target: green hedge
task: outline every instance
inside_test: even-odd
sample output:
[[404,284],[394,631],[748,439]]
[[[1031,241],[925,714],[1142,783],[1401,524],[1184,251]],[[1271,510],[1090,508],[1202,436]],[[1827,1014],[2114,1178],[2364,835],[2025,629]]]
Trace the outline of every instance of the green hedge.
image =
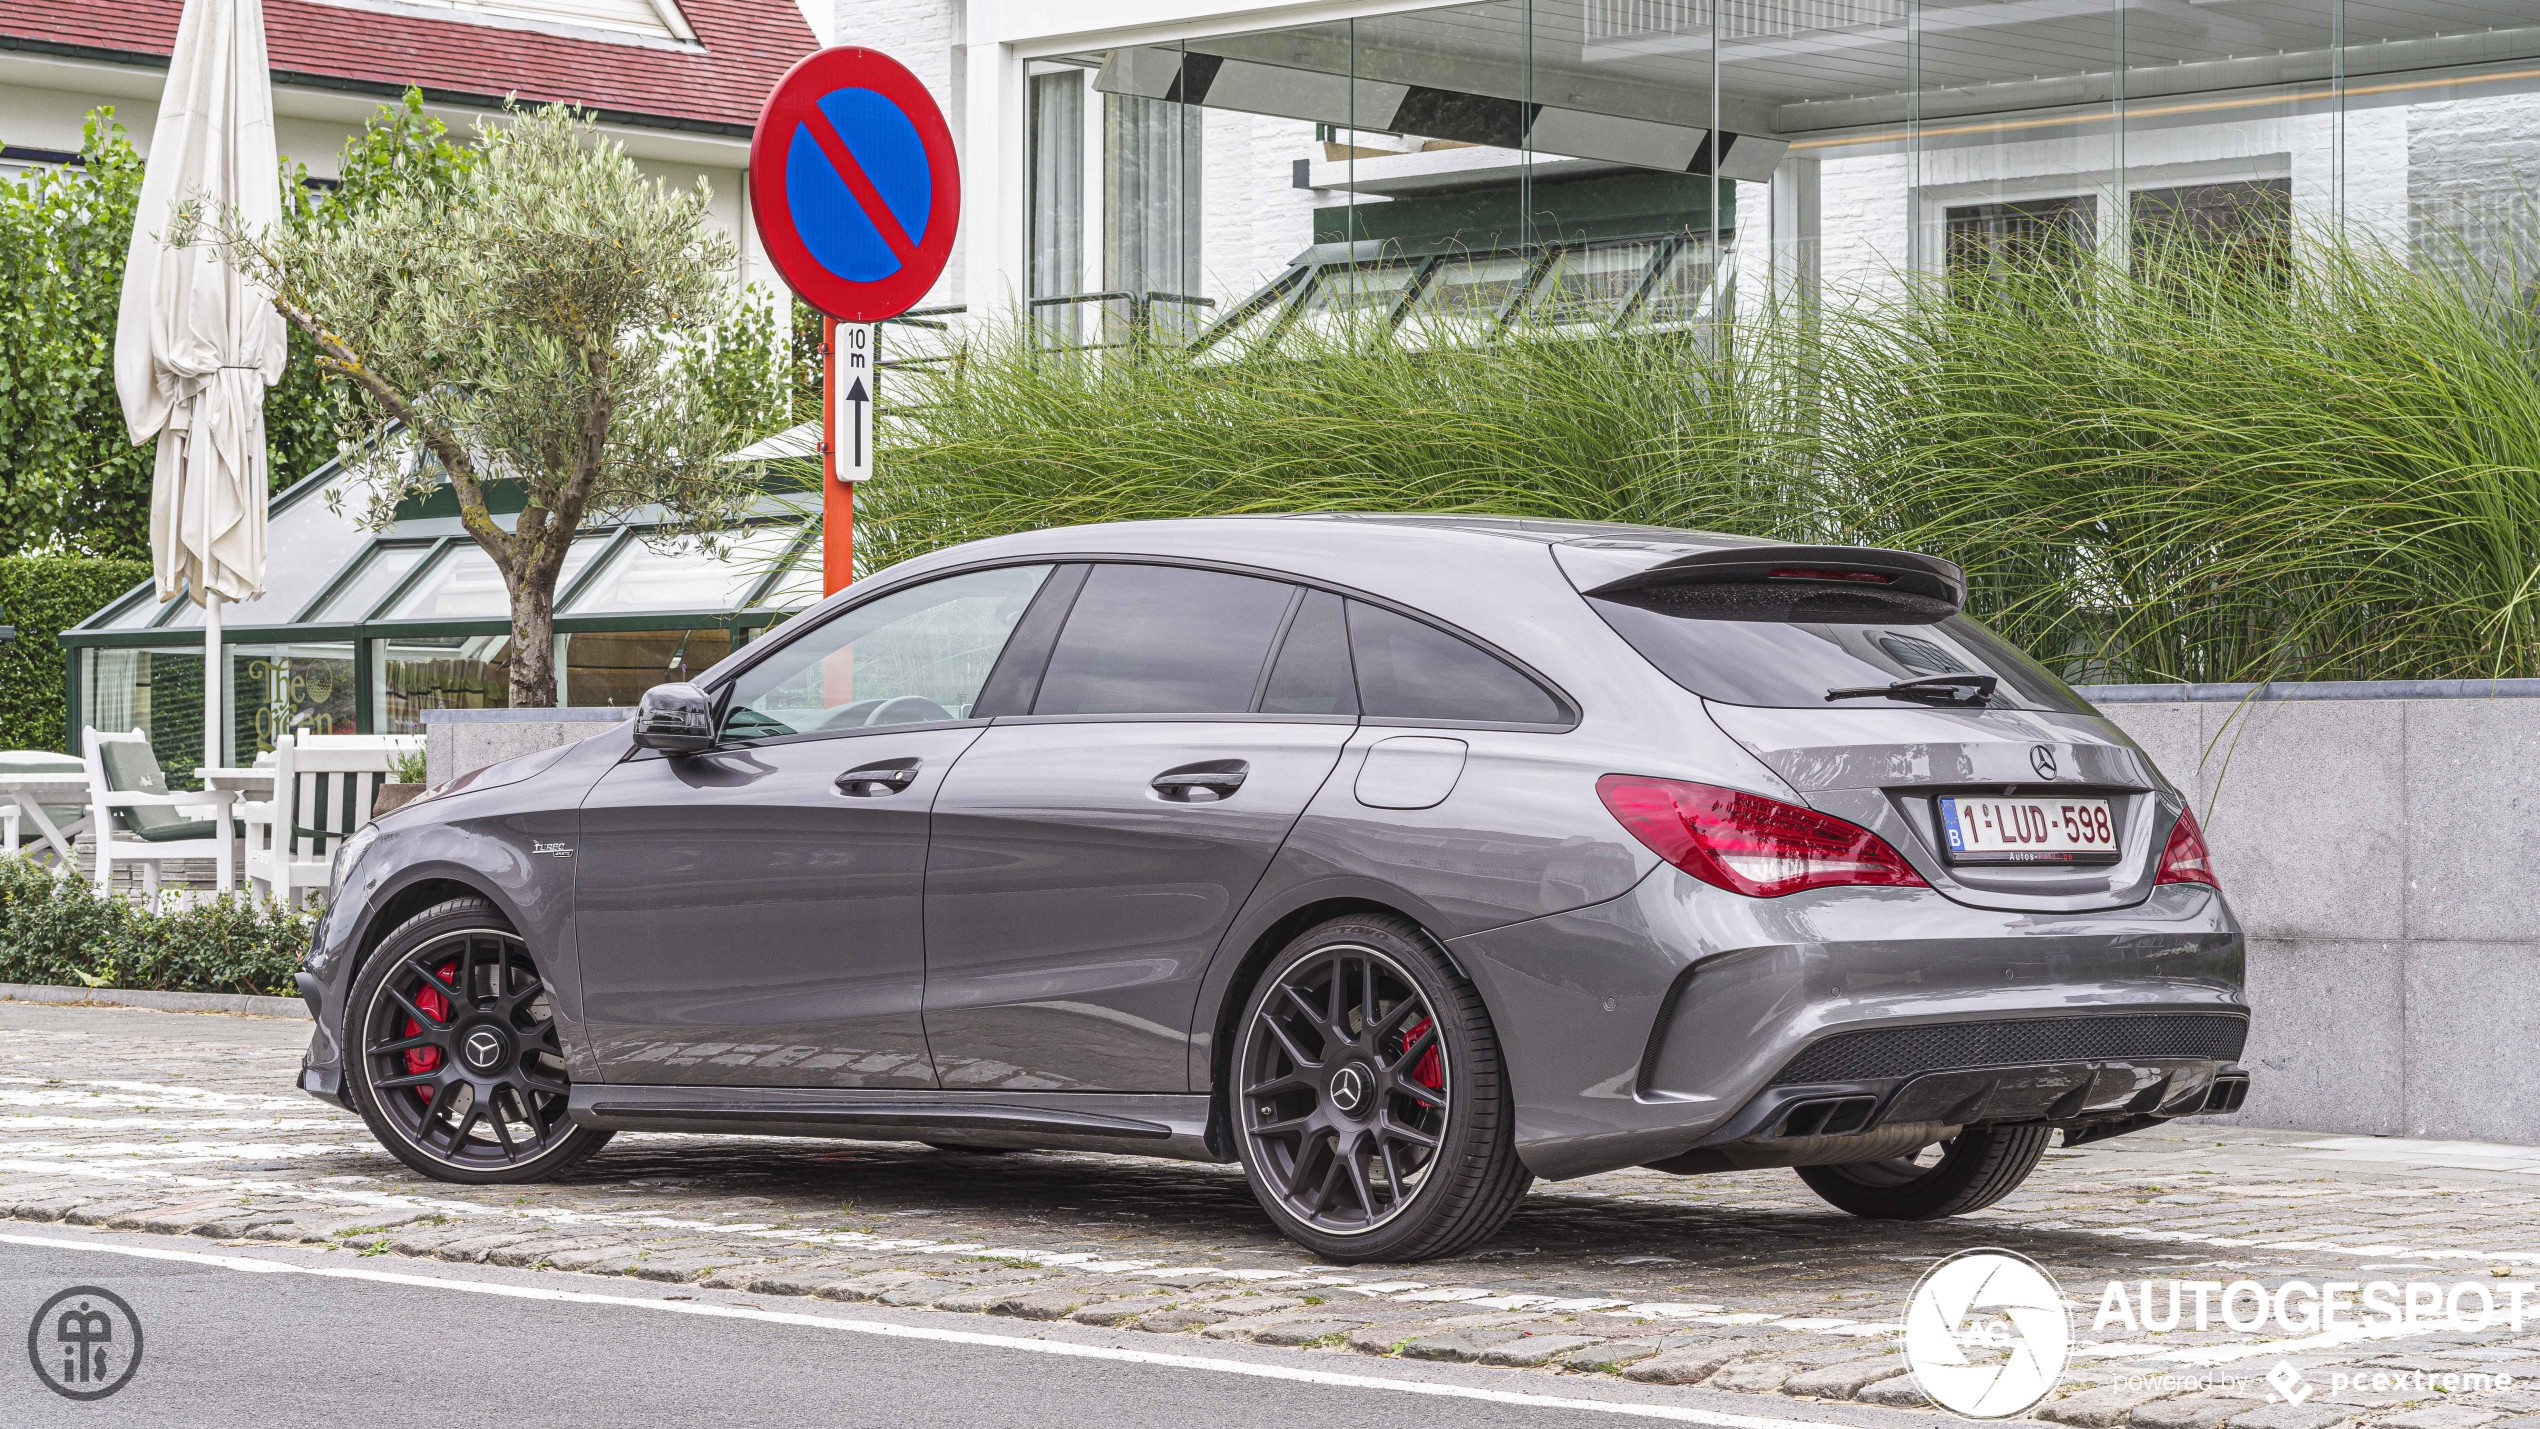
[[0,748],[66,750],[66,651],[56,642],[59,632],[81,621],[151,574],[147,561],[58,556],[0,558],[0,615],[18,631],[15,644],[0,648]]
[[237,994],[294,995],[292,977],[306,948],[312,924],[310,915],[233,896],[196,907],[158,913],[124,898],[100,896],[86,881],[64,878],[26,859],[0,858],[0,982]]

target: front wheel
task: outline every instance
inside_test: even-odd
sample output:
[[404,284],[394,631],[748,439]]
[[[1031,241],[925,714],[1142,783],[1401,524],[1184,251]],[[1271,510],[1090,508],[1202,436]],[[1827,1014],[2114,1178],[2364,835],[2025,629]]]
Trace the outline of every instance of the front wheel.
[[612,1133],[577,1126],[568,1117],[569,1083],[547,987],[524,942],[485,899],[460,897],[411,918],[388,935],[354,981],[346,1018],[347,1082],[354,1105],[384,1146],[406,1164],[437,1180],[474,1184],[510,1183],[550,1178],[599,1150]]
[[1853,1215],[1871,1219],[1930,1220],[1970,1213],[1993,1204],[2022,1185],[2041,1159],[2054,1128],[2043,1123],[1966,1128],[1942,1147],[1936,1159],[1901,1157],[1880,1161],[1796,1168],[1799,1176],[1825,1201]]
[[1240,1158],[1258,1200],[1284,1234],[1335,1262],[1426,1259],[1456,1253],[1494,1234],[1514,1212],[1532,1180],[1513,1149],[1513,1107],[1499,1047],[1479,995],[1411,923],[1391,916],[1337,918],[1304,933],[1270,962],[1247,1000],[1235,1041],[1229,1093]]

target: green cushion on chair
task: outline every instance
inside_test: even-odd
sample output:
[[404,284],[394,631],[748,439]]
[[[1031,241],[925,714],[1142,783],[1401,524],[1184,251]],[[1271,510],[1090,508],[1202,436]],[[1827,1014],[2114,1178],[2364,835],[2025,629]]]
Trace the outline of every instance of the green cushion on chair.
[[[170,792],[158,760],[146,741],[120,740],[99,744],[100,761],[109,790],[163,795]],[[147,841],[157,842],[212,837],[212,821],[183,819],[174,808],[165,805],[153,807],[123,807],[112,810],[121,826]]]
[[[138,837],[147,842],[172,842],[197,839],[208,839],[215,836],[217,821],[207,820],[183,820],[151,830],[140,832]],[[233,820],[233,837],[243,837],[245,832],[244,822]]]

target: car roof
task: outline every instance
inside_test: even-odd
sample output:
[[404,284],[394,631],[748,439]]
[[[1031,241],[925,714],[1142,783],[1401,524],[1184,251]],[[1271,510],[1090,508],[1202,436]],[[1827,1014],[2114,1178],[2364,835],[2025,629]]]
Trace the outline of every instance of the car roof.
[[1694,549],[1710,549],[1782,543],[1758,537],[1654,525],[1561,518],[1510,517],[1471,513],[1341,513],[1297,513],[1277,518],[1290,521],[1343,522],[1434,528],[1530,539],[1547,544],[1588,544],[1619,539]]

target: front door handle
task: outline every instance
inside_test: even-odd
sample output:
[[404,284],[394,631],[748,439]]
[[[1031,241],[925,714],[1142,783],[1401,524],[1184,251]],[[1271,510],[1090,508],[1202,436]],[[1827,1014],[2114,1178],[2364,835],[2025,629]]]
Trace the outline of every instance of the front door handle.
[[1248,776],[1248,764],[1240,760],[1225,760],[1179,767],[1160,774],[1150,781],[1150,787],[1165,800],[1176,802],[1209,802],[1231,798]]
[[834,782],[840,793],[853,797],[880,797],[904,791],[916,780],[921,762],[914,757],[876,762],[856,767],[838,775]]

